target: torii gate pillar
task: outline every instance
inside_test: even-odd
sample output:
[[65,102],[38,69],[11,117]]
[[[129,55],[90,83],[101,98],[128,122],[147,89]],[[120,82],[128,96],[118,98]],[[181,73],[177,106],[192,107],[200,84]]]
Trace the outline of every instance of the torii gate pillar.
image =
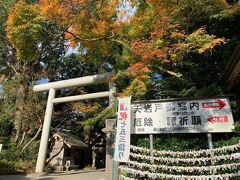
[[[66,80],[44,84],[34,86],[33,90],[36,92],[49,91],[48,99],[46,109],[43,126],[42,134],[40,144],[37,161],[35,172],[38,173],[43,173],[44,171],[45,162],[47,153],[48,142],[51,124],[52,115],[53,109],[54,104],[57,103],[69,102],[88,99],[107,97],[109,97],[109,105],[113,105],[114,103],[114,98],[116,90],[115,85],[110,79],[112,75],[112,73],[108,73],[104,74],[100,74],[91,76],[88,76],[77,78]],[[80,95],[67,97],[55,98],[55,90],[60,89],[73,87],[80,86],[84,86],[103,83],[107,83],[108,81],[109,85],[109,91]]]
[[43,172],[45,164],[46,157],[48,144],[49,135],[50,131],[51,123],[53,109],[53,105],[52,101],[55,97],[55,90],[51,88],[49,91],[48,99],[46,108],[44,120],[42,134],[40,144],[37,161],[36,168],[35,172],[39,173]]

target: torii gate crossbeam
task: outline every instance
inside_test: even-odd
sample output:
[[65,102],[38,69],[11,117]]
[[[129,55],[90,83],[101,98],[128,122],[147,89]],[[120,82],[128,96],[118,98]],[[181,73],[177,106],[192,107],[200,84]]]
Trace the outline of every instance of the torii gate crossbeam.
[[[100,74],[91,76],[87,76],[83,77],[60,81],[48,83],[46,84],[36,85],[32,88],[36,92],[50,91],[49,92],[43,126],[42,134],[40,144],[37,161],[35,172],[40,173],[44,172],[45,161],[46,159],[49,135],[50,131],[53,108],[53,107],[55,103],[60,103],[69,102],[88,99],[98,98],[109,97],[109,105],[112,105],[115,97],[115,94],[116,90],[114,82],[110,80],[112,75],[112,73],[107,73],[103,74]],[[55,90],[60,89],[73,87],[80,86],[84,86],[96,84],[100,84],[101,83],[109,83],[109,91],[95,93],[73,96],[67,97],[55,98]]]

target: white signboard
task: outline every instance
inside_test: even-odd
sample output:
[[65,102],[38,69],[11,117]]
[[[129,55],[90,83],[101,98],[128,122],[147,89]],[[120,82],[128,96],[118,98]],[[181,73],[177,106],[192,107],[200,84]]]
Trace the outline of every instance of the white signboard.
[[127,97],[129,98],[119,98],[118,112],[117,123],[116,139],[115,143],[115,147],[114,160],[120,162],[127,162],[129,158],[130,152],[130,136],[131,132],[130,129],[131,125],[130,121],[131,109],[131,97]]
[[0,144],[0,154],[2,150],[2,144]]
[[149,134],[172,133],[200,133],[207,132],[211,133],[218,132],[234,132],[234,123],[229,101],[227,98],[221,98],[217,99],[205,99],[185,100],[162,102],[136,103],[132,104],[131,127],[131,134]]

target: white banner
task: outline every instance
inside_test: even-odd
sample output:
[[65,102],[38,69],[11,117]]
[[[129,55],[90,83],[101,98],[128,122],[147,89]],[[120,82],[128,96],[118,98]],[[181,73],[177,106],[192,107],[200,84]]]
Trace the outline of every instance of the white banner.
[[234,123],[229,101],[227,98],[214,98],[212,99],[204,99],[182,100],[178,100],[174,101],[141,103],[136,103],[132,104],[131,133],[134,134],[149,134],[172,133],[191,133],[210,132],[208,133],[217,132],[234,132]]
[[114,160],[120,162],[127,162],[129,158],[130,152],[130,133],[131,135],[130,129],[131,126],[130,123],[131,116],[130,118],[131,112],[131,97],[127,97],[129,98],[119,98],[118,104],[118,108],[117,127],[116,136],[115,147]]

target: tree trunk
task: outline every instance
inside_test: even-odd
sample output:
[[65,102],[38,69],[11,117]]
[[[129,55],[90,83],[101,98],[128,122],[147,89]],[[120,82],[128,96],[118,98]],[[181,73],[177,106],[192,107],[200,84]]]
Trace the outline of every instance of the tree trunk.
[[37,139],[42,129],[42,124],[41,124],[37,132],[33,138],[23,147],[20,153],[24,153],[23,152],[35,139]]
[[17,90],[15,105],[15,115],[14,128],[16,133],[14,138],[15,144],[18,141],[21,134],[23,130],[25,125],[24,122],[25,114],[24,114],[26,103],[28,93],[29,89],[28,84],[24,82],[20,81],[19,84],[20,82],[19,88]]
[[17,142],[20,136],[22,129],[23,114],[24,108],[24,90],[22,86],[20,86],[20,87],[17,91],[15,105],[15,119],[14,126],[15,132],[16,132],[14,140],[16,144],[16,142]]
[[[84,143],[88,144],[88,145],[90,144],[91,132],[91,126],[87,125],[84,127]],[[86,150],[86,157],[88,157],[86,162],[88,165],[92,165],[92,153],[91,155],[92,149],[91,151],[90,145],[87,152]]]
[[20,142],[18,146],[20,147],[24,141],[26,133],[25,131],[24,131]]

